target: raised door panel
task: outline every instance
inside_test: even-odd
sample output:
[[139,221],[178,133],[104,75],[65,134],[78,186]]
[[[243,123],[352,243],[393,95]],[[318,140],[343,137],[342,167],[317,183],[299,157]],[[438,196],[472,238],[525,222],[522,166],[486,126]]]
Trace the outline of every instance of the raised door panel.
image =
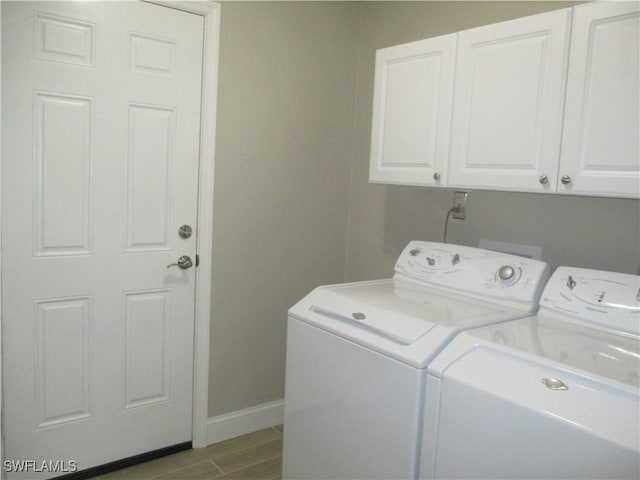
[[542,191],[554,189],[556,168],[559,156],[570,16],[570,8],[464,31],[458,34],[458,48],[451,139],[451,153],[448,178],[449,184],[490,189]]
[[444,184],[446,180],[442,168],[448,156],[449,130],[455,57],[456,34],[453,34],[377,50],[375,77],[370,169],[370,182],[382,183],[424,185]]
[[33,147],[35,159],[35,209],[34,248],[36,256],[85,255],[91,253],[91,194],[92,144],[93,123],[92,116],[92,99],[83,97],[37,92],[33,95],[34,113],[34,130]]
[[565,181],[558,184],[558,192],[580,194],[635,197],[640,197],[640,123],[639,119],[640,91],[640,5],[636,2],[604,2],[575,7],[573,24],[562,151],[559,174]]

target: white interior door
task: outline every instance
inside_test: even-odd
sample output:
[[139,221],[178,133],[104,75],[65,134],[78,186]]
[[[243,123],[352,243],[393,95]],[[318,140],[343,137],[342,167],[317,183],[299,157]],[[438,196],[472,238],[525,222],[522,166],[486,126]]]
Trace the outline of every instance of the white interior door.
[[[203,17],[143,2],[2,2],[2,182],[3,336],[5,461],[75,461],[83,469],[191,439],[195,268],[166,267],[185,254],[195,262],[203,27]],[[32,469],[11,475],[28,478],[57,476],[62,472],[37,473]],[[181,238],[177,233],[183,223],[194,227],[191,238]]]

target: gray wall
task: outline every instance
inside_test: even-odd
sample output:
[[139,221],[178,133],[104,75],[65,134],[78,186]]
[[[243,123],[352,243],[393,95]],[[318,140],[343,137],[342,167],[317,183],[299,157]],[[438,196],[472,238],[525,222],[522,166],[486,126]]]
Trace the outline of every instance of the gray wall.
[[352,135],[359,5],[345,2],[300,3],[224,2],[222,9],[215,175],[213,268],[209,414],[214,416],[282,398],[284,379],[287,309],[318,284],[343,282],[344,275],[348,189]]
[[[392,2],[223,2],[219,78],[216,161],[209,415],[215,416],[279,399],[283,396],[287,309],[316,285],[345,281],[389,277],[398,253],[410,239],[442,241],[445,214],[451,206],[453,190],[372,185],[367,182],[375,49],[572,5],[568,2]],[[448,241],[476,246],[481,238],[542,247],[543,259],[555,266],[565,264],[637,273],[640,263],[640,210],[639,201],[545,195],[471,191],[466,221],[450,220]]]

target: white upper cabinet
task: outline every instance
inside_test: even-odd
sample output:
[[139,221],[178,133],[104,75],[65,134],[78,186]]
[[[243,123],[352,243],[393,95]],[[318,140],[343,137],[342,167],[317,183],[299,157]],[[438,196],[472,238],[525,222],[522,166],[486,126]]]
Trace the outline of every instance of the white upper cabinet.
[[376,60],[369,181],[384,183],[420,185],[437,185],[445,182],[445,172],[448,155],[449,136],[456,43],[456,34],[452,34],[378,50]]
[[638,197],[640,193],[640,143],[639,139],[640,83],[640,18],[638,2],[608,2],[588,4],[575,7],[571,41],[571,52],[568,77],[561,161],[558,173],[561,179],[557,191],[561,193]]
[[463,31],[449,35],[378,50],[376,60],[370,175],[371,182],[618,197],[640,198],[640,3],[636,1],[604,1],[585,4]]
[[571,9],[564,9],[459,32],[448,181],[450,185],[505,190],[547,191],[554,190],[561,144],[565,81],[568,53]]

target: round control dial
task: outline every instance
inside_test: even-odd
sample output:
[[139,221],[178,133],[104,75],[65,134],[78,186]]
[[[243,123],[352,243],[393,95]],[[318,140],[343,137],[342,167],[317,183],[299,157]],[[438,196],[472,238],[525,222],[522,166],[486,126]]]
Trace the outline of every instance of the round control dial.
[[512,280],[515,276],[515,270],[512,266],[508,265],[505,265],[500,268],[498,272],[498,276],[501,280],[506,281]]
[[507,264],[500,267],[496,273],[496,279],[502,284],[506,286],[510,286],[516,283],[520,278],[522,271],[518,268],[508,264]]

